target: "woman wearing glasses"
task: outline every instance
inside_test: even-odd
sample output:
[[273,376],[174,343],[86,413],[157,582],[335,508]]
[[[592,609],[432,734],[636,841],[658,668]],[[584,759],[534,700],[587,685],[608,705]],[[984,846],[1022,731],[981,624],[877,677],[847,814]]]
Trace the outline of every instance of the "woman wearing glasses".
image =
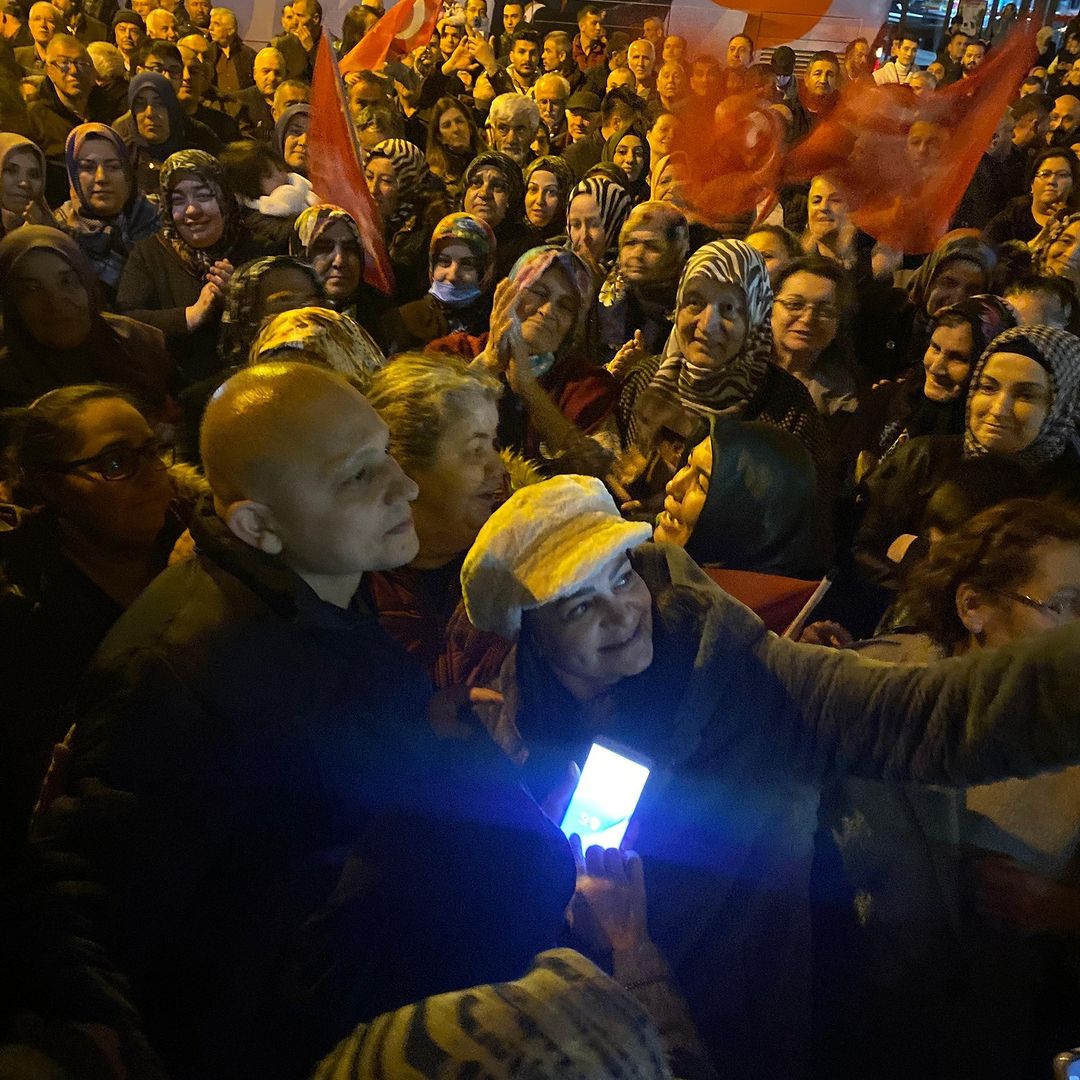
[[2,807],[0,843],[12,842],[24,826],[53,743],[62,738],[69,723],[61,707],[89,659],[116,619],[163,568],[183,525],[172,509],[176,494],[147,418],[124,392],[104,385],[77,385],[56,389],[6,416],[4,480],[13,502],[2,508],[5,527],[0,529],[0,632],[5,643],[0,674],[7,698],[20,706],[10,710],[4,737],[12,740],[0,757],[14,771],[0,780],[0,790],[12,794]]
[[[963,789],[890,785],[866,780],[848,780],[826,799],[850,884],[860,898],[859,939],[861,963],[852,967],[854,1016],[843,1019],[837,1030],[863,1033],[853,1074],[882,1075],[870,1063],[890,1060],[889,1076],[948,1074],[1002,1077],[1039,1075],[1063,1036],[1056,1030],[1080,1004],[1075,982],[1054,981],[1059,967],[1076,962],[1076,933],[1080,928],[1080,877],[1074,870],[1080,850],[1080,766],[1043,776]],[[1053,501],[1022,498],[986,509],[935,543],[901,595],[907,629],[854,646],[865,658],[918,664],[993,648],[1080,619],[1080,517],[1074,508]]]
[[1080,166],[1074,153],[1066,148],[1050,147],[1037,154],[1032,164],[1029,194],[1010,200],[1002,211],[993,218],[982,232],[985,240],[996,245],[1008,240],[1033,241],[1063,208],[1075,208]]
[[167,388],[172,373],[161,332],[131,318],[103,312],[96,274],[77,242],[58,229],[39,225],[23,225],[0,241],[0,292],[4,328],[0,357],[0,407],[24,405],[50,390],[75,383],[108,382],[138,395],[159,418],[171,409]]

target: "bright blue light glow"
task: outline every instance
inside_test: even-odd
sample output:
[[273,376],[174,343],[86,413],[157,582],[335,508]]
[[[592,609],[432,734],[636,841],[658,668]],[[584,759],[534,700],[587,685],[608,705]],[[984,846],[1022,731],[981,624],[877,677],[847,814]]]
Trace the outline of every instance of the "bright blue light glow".
[[568,838],[575,833],[581,838],[583,851],[594,845],[616,849],[620,844],[649,775],[648,767],[595,743],[591,749],[560,828]]

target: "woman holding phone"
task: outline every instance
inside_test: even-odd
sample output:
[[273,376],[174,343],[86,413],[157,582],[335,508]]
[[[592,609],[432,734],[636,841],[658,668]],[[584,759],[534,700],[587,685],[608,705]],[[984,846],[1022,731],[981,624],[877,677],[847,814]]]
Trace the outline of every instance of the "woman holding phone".
[[524,781],[541,801],[566,782],[568,763],[581,761],[598,734],[629,747],[655,762],[632,825],[650,884],[650,934],[671,962],[720,1074],[747,1077],[790,1075],[793,1063],[808,1061],[810,1021],[809,879],[820,787],[841,775],[959,785],[998,779],[1010,771],[1027,776],[1075,758],[1080,750],[1080,717],[1060,688],[1070,685],[1080,649],[1077,625],[923,668],[890,667],[776,638],[747,609],[721,592],[680,548],[648,542],[650,525],[623,521],[600,480],[563,475],[517,492],[484,525],[462,568],[463,599],[473,626],[515,642],[492,686],[503,698],[483,720],[496,743],[521,767]]

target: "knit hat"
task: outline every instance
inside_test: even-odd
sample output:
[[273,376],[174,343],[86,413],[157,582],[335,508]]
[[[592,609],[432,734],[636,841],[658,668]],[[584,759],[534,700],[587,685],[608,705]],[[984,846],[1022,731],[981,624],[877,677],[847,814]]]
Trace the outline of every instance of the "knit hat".
[[652,529],[648,523],[623,521],[608,490],[599,479],[576,475],[561,475],[517,491],[486,521],[465,559],[461,574],[462,592],[467,614],[475,627],[514,641],[520,632],[522,612],[538,608],[573,593],[617,555],[651,539]]
[[137,26],[144,34],[146,29],[144,19],[136,12],[129,9],[121,9],[115,13],[110,24],[113,31],[120,23],[131,23]]

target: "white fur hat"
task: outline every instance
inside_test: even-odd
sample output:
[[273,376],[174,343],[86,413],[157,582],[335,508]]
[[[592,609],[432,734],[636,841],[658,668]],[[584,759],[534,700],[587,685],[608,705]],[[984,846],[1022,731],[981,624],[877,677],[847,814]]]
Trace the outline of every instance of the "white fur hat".
[[614,557],[650,539],[653,530],[649,524],[623,521],[613,500],[600,480],[579,475],[563,475],[517,490],[486,522],[462,564],[461,580],[464,603],[472,625],[514,641],[520,630],[522,613],[569,595]]

